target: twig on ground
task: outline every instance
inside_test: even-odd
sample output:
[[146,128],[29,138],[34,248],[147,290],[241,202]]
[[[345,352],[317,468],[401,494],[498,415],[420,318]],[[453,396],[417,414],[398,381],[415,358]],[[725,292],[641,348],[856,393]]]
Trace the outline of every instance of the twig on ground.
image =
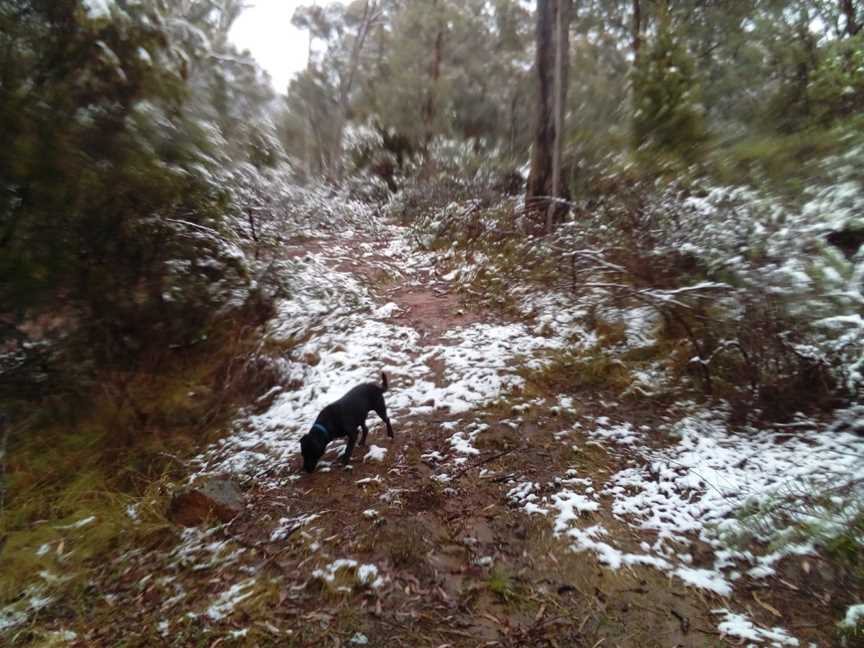
[[6,481],[5,483],[6,465],[6,457],[10,428],[8,424],[7,418],[4,414],[0,414],[0,443],[0,512],[3,512],[5,505]]
[[501,452],[469,465],[465,468],[451,476],[451,480],[457,479],[470,470],[495,460],[512,452],[518,449],[518,447],[514,447]]
[[[291,548],[291,544],[286,544],[286,545],[274,553],[267,557],[267,559],[261,564],[260,568],[263,569],[267,567],[281,555],[286,552]],[[280,540],[286,540],[303,526],[302,524],[297,524],[288,531]]]

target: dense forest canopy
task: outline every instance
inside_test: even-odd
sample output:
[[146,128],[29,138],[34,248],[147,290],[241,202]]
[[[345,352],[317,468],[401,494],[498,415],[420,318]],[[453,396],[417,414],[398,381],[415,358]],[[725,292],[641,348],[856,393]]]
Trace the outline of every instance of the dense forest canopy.
[[[785,136],[806,134],[854,119],[861,106],[861,9],[853,3],[827,1],[633,2],[575,2],[569,19],[570,63],[566,143],[570,182],[579,182],[606,158],[636,150],[659,153],[674,161],[706,163],[707,143],[730,154],[731,172],[747,164],[748,149],[759,158],[759,146],[778,146]],[[295,13],[294,23],[309,31],[311,58],[307,68],[289,87],[284,142],[311,173],[335,173],[345,125],[366,126],[407,139],[412,151],[424,150],[435,137],[471,142],[477,148],[519,161],[527,159],[533,117],[535,24],[531,4],[514,0],[412,3],[383,1],[305,6]]]

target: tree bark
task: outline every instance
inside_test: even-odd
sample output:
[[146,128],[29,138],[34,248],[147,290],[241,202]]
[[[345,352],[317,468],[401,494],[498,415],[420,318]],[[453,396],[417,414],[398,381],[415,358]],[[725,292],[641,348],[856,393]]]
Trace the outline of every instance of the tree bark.
[[632,34],[632,46],[634,54],[634,68],[638,63],[639,54],[641,47],[641,5],[640,0],[633,0],[633,11]]
[[508,150],[511,156],[516,152],[516,136],[518,124],[516,120],[518,104],[521,97],[518,87],[517,87],[512,96],[510,103],[509,136],[509,146]]
[[526,208],[535,212],[547,206],[548,197],[552,194],[552,152],[555,140],[554,89],[555,50],[555,18],[556,0],[538,0],[537,8],[535,75],[537,86],[535,111],[534,138],[532,148],[530,169],[526,193]]
[[336,179],[340,182],[344,173],[343,162],[342,138],[346,124],[351,117],[350,96],[358,70],[361,56],[365,43],[378,16],[377,1],[366,0],[357,34],[353,43],[349,61],[347,77],[341,78],[339,86],[339,106],[336,127],[335,152],[334,159]]
[[555,56],[554,89],[553,93],[555,118],[554,128],[555,136],[553,147],[552,174],[552,199],[547,209],[546,232],[551,233],[557,216],[563,214],[566,210],[561,203],[553,199],[565,197],[565,193],[562,183],[562,163],[563,143],[569,64],[569,32],[571,0],[557,0],[556,23]]
[[[432,60],[430,67],[430,82],[423,108],[423,123],[424,127],[423,144],[424,150],[428,145],[433,137],[434,129],[434,122],[437,115],[437,104],[438,84],[440,77],[443,58],[444,34],[445,28],[442,17],[438,16],[436,36],[433,47]],[[432,0],[433,12],[438,10],[438,0]]]
[[857,20],[856,11],[852,0],[840,0],[841,9],[846,18],[846,34],[850,37],[857,35],[862,28],[862,24]]

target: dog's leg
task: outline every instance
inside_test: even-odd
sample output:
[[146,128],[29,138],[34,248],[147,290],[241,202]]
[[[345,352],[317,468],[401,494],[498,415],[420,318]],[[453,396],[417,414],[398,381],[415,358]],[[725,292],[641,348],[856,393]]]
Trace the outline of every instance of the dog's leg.
[[388,436],[392,438],[394,436],[391,424],[387,414],[386,406],[382,397],[376,405],[374,409],[376,413],[382,420],[386,425]]
[[367,426],[364,420],[360,425],[362,433],[359,443],[360,446],[363,447],[366,445],[366,441],[368,432]]
[[348,442],[344,453],[341,458],[342,465],[346,465],[349,463],[351,455],[355,446],[357,439],[358,434],[356,428],[348,434]]

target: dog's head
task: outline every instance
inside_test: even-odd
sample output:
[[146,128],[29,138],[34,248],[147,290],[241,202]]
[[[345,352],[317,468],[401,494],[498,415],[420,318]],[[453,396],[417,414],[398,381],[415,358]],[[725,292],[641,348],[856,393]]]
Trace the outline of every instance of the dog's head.
[[300,441],[303,460],[303,469],[310,473],[314,471],[319,461],[325,450],[325,445],[317,435],[311,434],[307,434],[302,437]]

